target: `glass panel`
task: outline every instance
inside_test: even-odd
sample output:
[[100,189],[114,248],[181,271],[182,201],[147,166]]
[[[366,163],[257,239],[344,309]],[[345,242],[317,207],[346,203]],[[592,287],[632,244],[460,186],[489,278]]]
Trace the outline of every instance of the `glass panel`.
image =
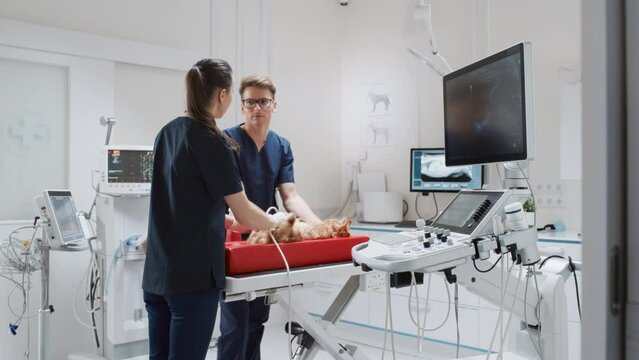
[[44,189],[60,189],[68,187],[68,68],[63,67],[4,59],[0,58],[0,220],[21,220],[33,218],[36,214],[34,197]]

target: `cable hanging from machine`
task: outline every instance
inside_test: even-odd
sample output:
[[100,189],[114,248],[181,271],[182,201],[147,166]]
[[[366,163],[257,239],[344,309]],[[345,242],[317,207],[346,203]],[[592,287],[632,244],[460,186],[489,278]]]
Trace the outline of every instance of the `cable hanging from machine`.
[[501,259],[503,255],[500,255],[498,259],[495,262],[489,269],[485,270],[479,269],[476,263],[476,259],[473,257],[472,259],[473,265],[478,272],[483,273],[487,273],[493,270],[499,262]]

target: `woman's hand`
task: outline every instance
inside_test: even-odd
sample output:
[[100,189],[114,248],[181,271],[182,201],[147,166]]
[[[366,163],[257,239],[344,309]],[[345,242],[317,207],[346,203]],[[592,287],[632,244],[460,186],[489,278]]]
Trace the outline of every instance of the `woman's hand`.
[[278,226],[280,225],[287,220],[290,214],[283,212],[278,212],[274,214],[271,214],[271,219],[272,219],[276,226]]
[[225,229],[243,234],[251,232],[252,230],[251,228],[243,225],[238,222],[232,215],[233,214],[226,214],[225,217]]
[[253,230],[249,227],[245,226],[234,220],[230,227],[227,229],[243,234],[249,233]]
[[225,196],[224,198],[239,223],[255,230],[262,230],[271,229],[277,225],[274,220],[254,204],[249,201],[244,191],[241,191],[237,193]]

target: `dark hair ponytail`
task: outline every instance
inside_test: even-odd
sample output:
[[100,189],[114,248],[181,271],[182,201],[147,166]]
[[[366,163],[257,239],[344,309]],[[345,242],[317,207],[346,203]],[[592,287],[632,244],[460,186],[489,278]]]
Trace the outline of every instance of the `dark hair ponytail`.
[[214,92],[219,89],[225,89],[230,93],[232,82],[232,69],[226,61],[218,59],[204,58],[196,63],[187,73],[185,81],[186,89],[186,98],[187,111],[194,120],[206,126],[216,135],[222,138],[233,150],[238,151],[239,147],[237,143],[220,131],[213,116],[209,110],[210,102]]

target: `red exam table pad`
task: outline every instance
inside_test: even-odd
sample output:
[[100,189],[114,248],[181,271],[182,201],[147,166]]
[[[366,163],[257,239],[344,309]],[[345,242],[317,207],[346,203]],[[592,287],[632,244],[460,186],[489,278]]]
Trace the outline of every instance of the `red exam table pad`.
[[[297,242],[280,244],[281,249],[287,260],[290,268],[336,263],[352,260],[351,253],[352,247],[369,240],[367,236],[352,236],[344,238],[335,238],[312,240],[305,240]],[[239,234],[228,234],[225,246],[226,272],[227,276],[281,269],[285,269],[285,264],[275,244],[253,244],[246,241],[234,241],[239,238]]]

